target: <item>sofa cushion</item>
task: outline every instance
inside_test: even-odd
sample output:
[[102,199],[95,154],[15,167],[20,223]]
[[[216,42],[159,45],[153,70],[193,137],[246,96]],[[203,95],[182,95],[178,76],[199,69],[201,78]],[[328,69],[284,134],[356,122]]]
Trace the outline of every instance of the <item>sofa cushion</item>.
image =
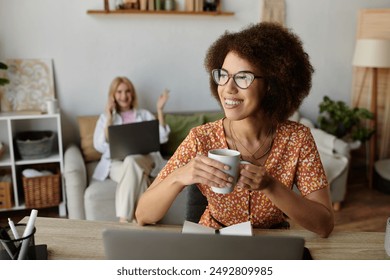
[[96,116],[82,116],[78,117],[78,121],[80,133],[80,145],[84,160],[87,162],[95,161],[100,159],[102,154],[95,150],[93,146],[93,137],[96,124],[97,121],[99,116],[95,115]]
[[220,111],[222,112],[212,112],[204,113],[204,123],[213,122],[217,120],[221,119],[225,116],[224,113],[225,112]]
[[204,115],[202,114],[181,115],[177,114],[165,114],[165,121],[169,126],[171,130],[169,137],[168,143],[161,145],[161,151],[162,155],[167,156],[173,155],[176,149],[185,138],[188,134],[191,128],[204,124]]

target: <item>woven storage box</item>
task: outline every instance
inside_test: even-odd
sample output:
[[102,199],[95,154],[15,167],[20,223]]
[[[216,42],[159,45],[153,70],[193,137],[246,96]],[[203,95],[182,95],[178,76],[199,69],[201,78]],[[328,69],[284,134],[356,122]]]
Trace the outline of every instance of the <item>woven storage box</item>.
[[13,202],[12,187],[12,183],[7,181],[1,181],[1,177],[5,175],[7,175],[11,176],[10,172],[8,172],[5,170],[0,170],[0,209],[5,209],[14,207],[13,206]]
[[36,159],[43,158],[47,157],[51,155],[54,139],[55,134],[51,131],[26,131],[24,132],[20,132],[16,134],[16,144],[20,155],[22,159]]
[[39,171],[47,170],[51,171],[53,175],[42,176],[36,177],[28,177],[22,176],[23,186],[25,201],[26,208],[42,208],[55,206],[59,205],[60,201],[60,172],[58,166],[48,165],[34,165],[33,168]]

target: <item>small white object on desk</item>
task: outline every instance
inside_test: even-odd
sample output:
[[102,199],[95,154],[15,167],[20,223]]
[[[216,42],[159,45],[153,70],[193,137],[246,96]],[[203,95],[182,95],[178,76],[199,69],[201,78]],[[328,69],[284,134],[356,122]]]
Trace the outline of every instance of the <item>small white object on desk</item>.
[[216,230],[213,228],[209,227],[196,223],[188,221],[184,221],[183,227],[182,229],[182,233],[203,234],[215,234],[226,235],[249,236],[253,236],[252,226],[251,225],[250,221],[240,223],[226,227],[222,228],[223,229]]
[[[38,211],[35,209],[34,208],[31,212],[28,222],[22,237],[25,237],[31,235],[33,231],[35,222],[37,215]],[[18,258],[18,260],[26,259],[26,256],[27,254],[30,241],[30,238],[29,238],[22,240],[22,243]]]
[[390,216],[387,220],[385,236],[385,243],[384,241],[385,250],[388,256],[390,256]]

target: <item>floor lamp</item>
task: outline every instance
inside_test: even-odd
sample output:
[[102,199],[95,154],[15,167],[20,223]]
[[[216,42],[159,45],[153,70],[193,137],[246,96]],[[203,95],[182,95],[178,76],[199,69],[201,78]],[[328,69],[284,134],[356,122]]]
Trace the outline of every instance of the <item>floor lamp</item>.
[[[353,66],[359,67],[363,67],[367,69],[371,69],[371,76],[370,95],[371,99],[370,104],[370,111],[374,114],[374,118],[372,121],[372,128],[377,131],[377,96],[378,81],[377,76],[378,68],[390,68],[390,40],[374,39],[358,39],[356,45],[353,60]],[[369,186],[371,189],[373,185],[374,169],[374,165],[376,157],[377,132],[376,132],[375,132],[370,141],[369,158],[369,168],[368,172]],[[359,95],[357,99],[359,102],[361,91],[359,91]]]

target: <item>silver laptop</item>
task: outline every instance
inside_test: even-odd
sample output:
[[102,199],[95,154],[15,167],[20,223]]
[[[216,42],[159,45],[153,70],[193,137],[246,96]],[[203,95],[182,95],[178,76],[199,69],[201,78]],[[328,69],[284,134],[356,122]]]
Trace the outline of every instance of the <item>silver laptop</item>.
[[158,120],[152,120],[150,121],[146,121],[127,124],[119,125],[113,125],[108,127],[109,141],[110,153],[111,159],[123,160],[126,156],[134,154],[147,154],[151,152],[158,151],[160,150],[159,132],[159,124]]
[[300,237],[274,236],[239,236],[211,234],[184,234],[177,232],[173,232],[132,229],[105,229],[103,232],[103,240],[106,259],[119,260],[246,260],[288,260],[292,259],[298,260],[303,259],[304,253],[304,239]]

